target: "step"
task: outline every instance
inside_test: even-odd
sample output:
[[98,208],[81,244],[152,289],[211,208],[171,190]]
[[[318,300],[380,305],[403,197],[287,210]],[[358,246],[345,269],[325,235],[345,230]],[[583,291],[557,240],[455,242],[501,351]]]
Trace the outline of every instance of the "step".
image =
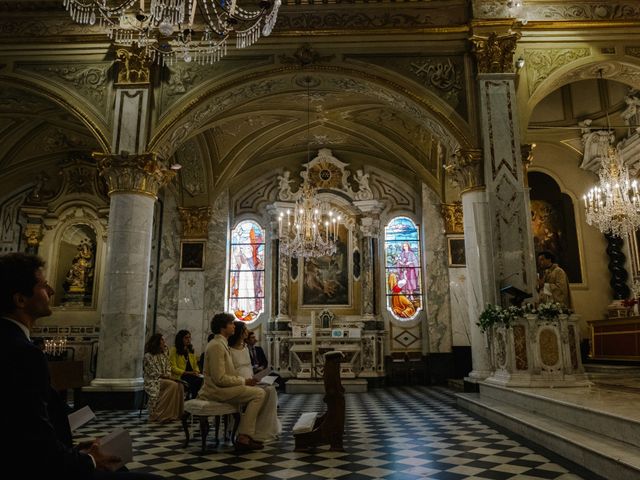
[[535,388],[509,388],[492,385],[480,382],[480,393],[483,399],[492,399],[527,411],[532,414],[537,414],[578,427],[589,425],[588,429],[596,434],[609,437],[613,439],[633,445],[640,445],[640,413],[632,404],[640,405],[640,396],[621,392],[606,392],[596,387],[562,388],[549,389]]
[[[325,393],[324,387],[324,383],[322,380],[302,379],[289,379],[285,385],[286,393]],[[342,386],[344,387],[346,393],[366,393],[368,384],[366,380],[362,379],[341,379]]]
[[601,436],[583,428],[525,410],[505,402],[493,398],[481,397],[481,393],[456,393],[458,405],[484,418],[589,470],[607,479],[624,480],[638,480],[640,476],[640,450],[637,446],[605,436]]
[[621,365],[599,364],[589,363],[584,365],[585,372],[592,374],[603,374],[627,376],[636,377],[640,377],[640,366]]

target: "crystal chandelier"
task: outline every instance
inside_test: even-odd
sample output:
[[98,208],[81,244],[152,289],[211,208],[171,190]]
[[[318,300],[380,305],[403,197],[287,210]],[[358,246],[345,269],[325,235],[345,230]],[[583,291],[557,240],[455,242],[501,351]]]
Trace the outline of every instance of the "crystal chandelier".
[[[307,175],[298,192],[298,198],[293,209],[288,209],[279,213],[279,236],[283,253],[292,257],[310,258],[333,255],[336,251],[336,243],[339,232],[339,226],[342,219],[341,215],[334,213],[327,204],[320,201],[317,197],[317,189],[311,185]],[[312,80],[309,76],[303,79],[307,87],[307,166],[310,159],[310,85]]]
[[613,147],[609,147],[607,156],[602,159],[602,164],[598,174],[600,183],[594,187],[583,197],[585,205],[587,223],[596,227],[603,233],[620,237],[631,234],[640,226],[640,199],[638,195],[638,188],[636,180],[630,181],[629,172],[623,161]]
[[[235,35],[237,48],[249,47],[261,37],[270,35],[276,22],[281,0],[63,0],[64,5],[73,20],[81,24],[93,25],[97,22],[106,29],[109,37],[118,46],[129,46],[136,44],[145,50],[147,57],[161,64],[172,63],[176,60],[211,64],[226,55],[229,38]],[[199,13],[198,20],[205,25],[202,32],[195,32],[196,9]]]

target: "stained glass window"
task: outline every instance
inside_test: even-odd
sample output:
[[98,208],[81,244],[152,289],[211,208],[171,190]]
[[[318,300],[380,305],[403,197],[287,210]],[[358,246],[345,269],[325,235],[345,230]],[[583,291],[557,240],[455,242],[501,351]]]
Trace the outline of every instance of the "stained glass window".
[[264,231],[260,225],[253,221],[242,221],[232,231],[231,238],[229,280],[229,307],[238,319],[249,322],[254,320],[264,309],[264,269],[265,261],[264,254],[265,250]]
[[419,232],[415,223],[407,217],[396,217],[389,222],[385,229],[385,265],[386,287],[386,300],[388,310],[397,318],[406,320],[414,318],[422,308],[422,292]]

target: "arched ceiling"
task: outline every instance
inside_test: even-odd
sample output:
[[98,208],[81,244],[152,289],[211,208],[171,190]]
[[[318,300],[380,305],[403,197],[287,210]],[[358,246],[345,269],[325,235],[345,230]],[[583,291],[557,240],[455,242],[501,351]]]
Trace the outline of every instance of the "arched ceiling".
[[98,143],[86,127],[73,115],[49,99],[17,88],[4,85],[0,90],[0,169],[3,173],[3,180],[16,173],[27,176],[38,170],[50,168],[52,159],[66,158],[70,152],[90,152],[99,148]]

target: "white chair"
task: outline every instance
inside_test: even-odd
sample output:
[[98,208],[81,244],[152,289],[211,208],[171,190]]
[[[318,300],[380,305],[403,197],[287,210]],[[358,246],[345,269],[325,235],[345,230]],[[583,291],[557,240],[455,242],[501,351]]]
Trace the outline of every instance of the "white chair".
[[182,422],[185,434],[185,449],[188,445],[190,440],[190,429],[191,419],[198,419],[200,426],[202,454],[206,449],[206,442],[207,436],[210,430],[209,417],[214,417],[215,421],[215,427],[216,445],[219,441],[218,437],[219,433],[220,417],[232,414],[236,417],[240,412],[239,406],[221,402],[192,399],[184,402],[184,414],[182,418]]

